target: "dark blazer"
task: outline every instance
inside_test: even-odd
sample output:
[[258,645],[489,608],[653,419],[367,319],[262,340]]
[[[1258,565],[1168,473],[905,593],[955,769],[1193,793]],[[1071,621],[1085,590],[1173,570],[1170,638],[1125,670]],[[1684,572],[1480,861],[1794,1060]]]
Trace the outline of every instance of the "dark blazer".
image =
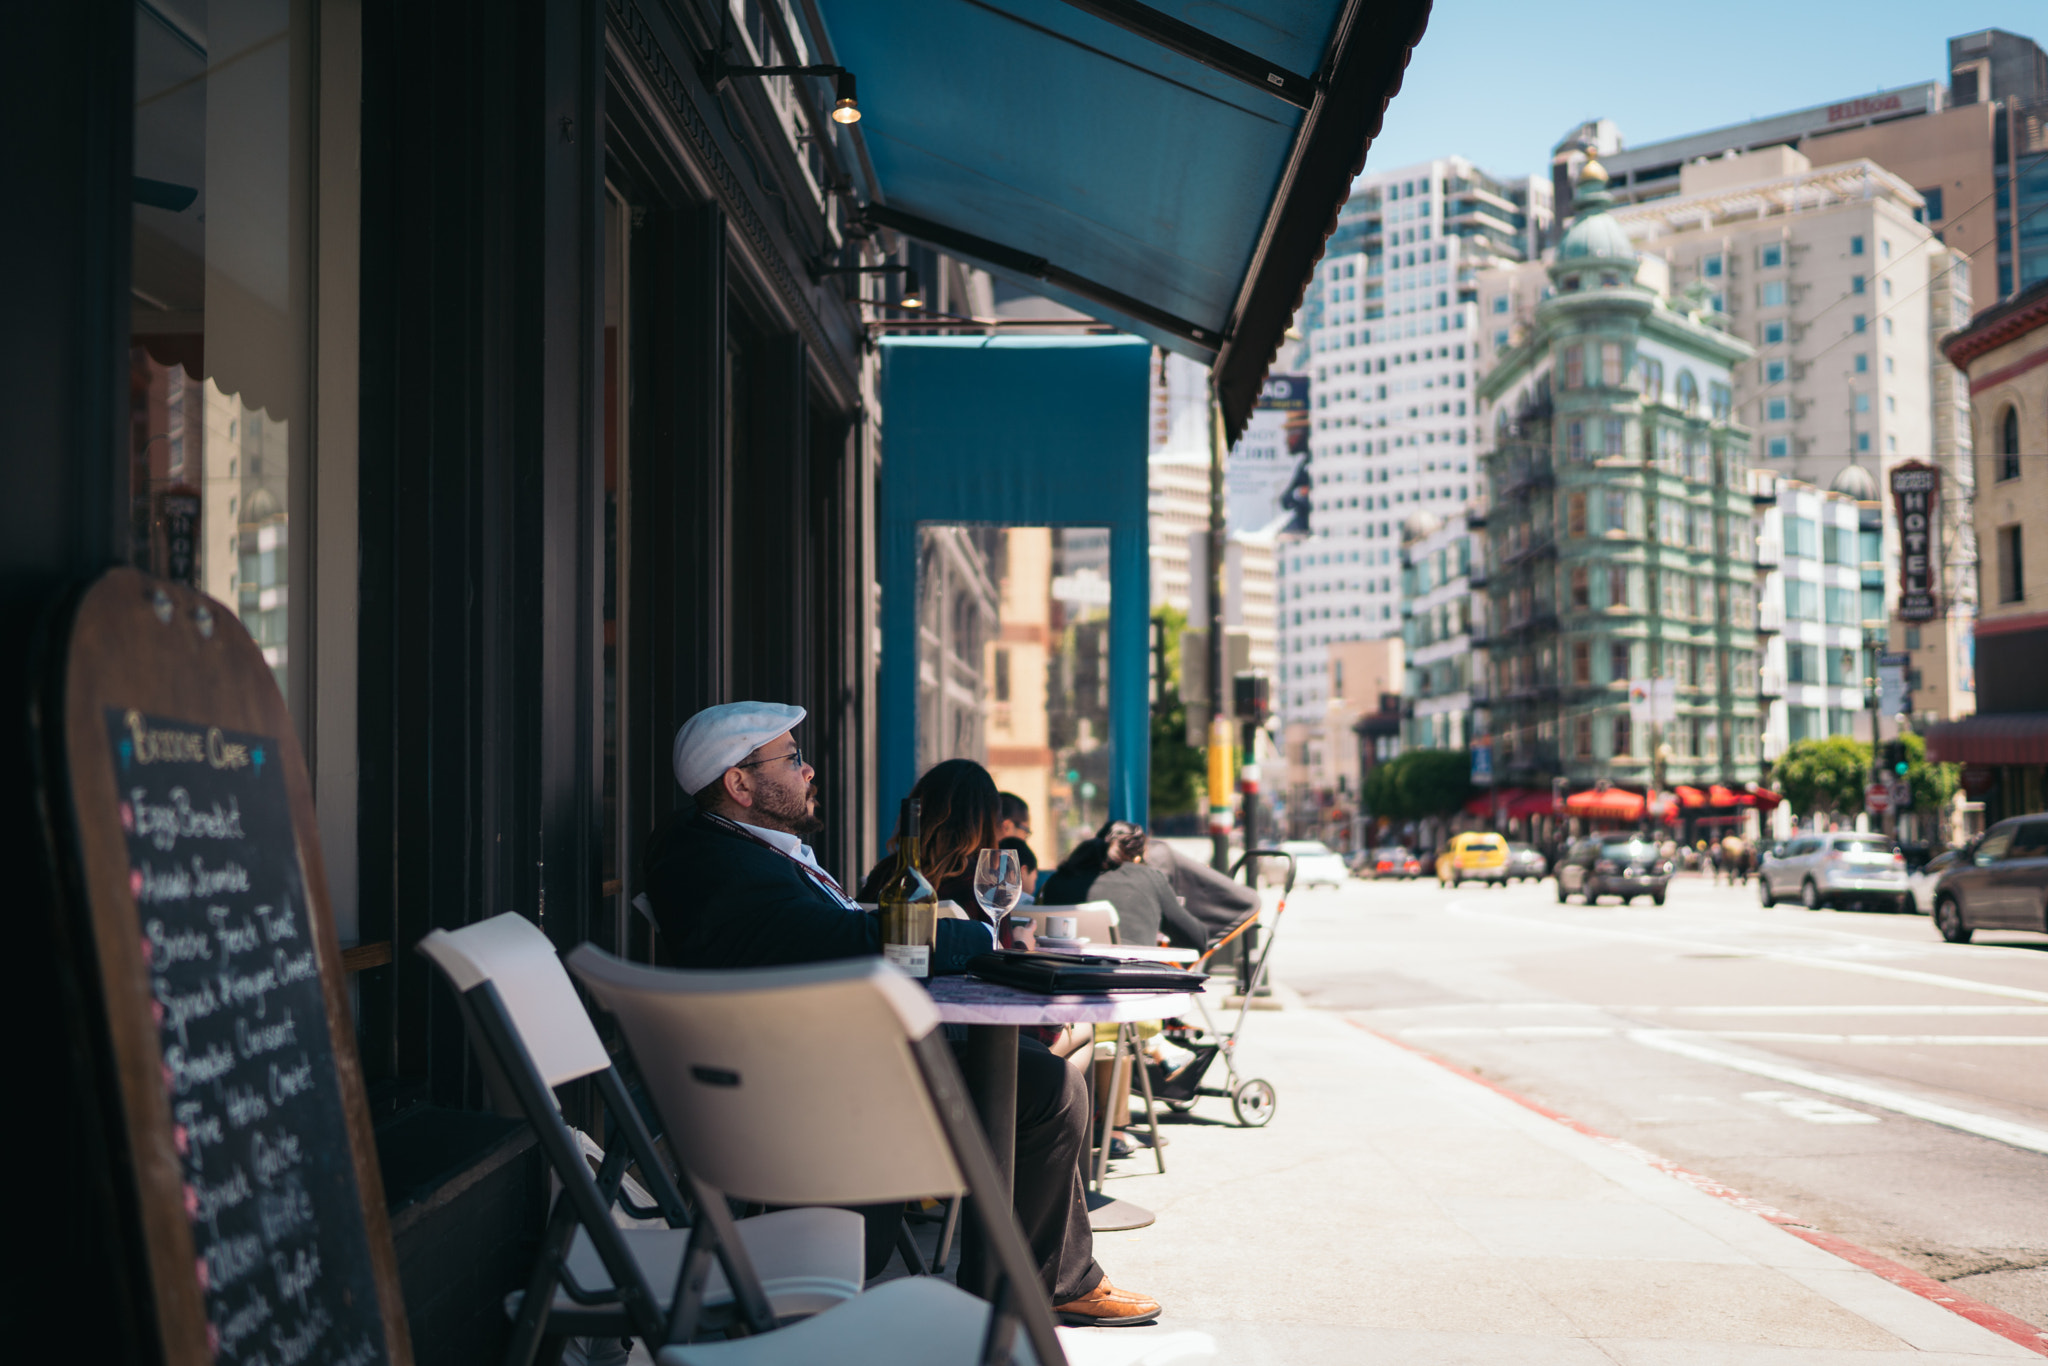
[[[880,921],[874,914],[842,907],[788,856],[694,814],[675,820],[658,835],[649,859],[647,893],[661,931],[661,959],[666,966],[712,969],[778,965],[877,955],[882,951]],[[942,970],[954,960],[991,947],[985,926],[941,921],[934,965]]]

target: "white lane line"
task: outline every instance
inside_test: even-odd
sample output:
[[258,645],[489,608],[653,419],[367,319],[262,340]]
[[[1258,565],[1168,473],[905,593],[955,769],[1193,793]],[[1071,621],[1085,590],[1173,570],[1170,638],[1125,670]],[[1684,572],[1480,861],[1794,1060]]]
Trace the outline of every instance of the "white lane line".
[[1672,1031],[1635,1030],[1628,1037],[1645,1046],[1695,1060],[1743,1072],[1991,1139],[2021,1149],[2048,1155],[2048,1131],[1951,1107],[1876,1085],[1760,1059],[1745,1057],[1706,1047]]
[[1684,1006],[1645,1005],[1605,1007],[1617,1013],[1747,1016],[1833,1016],[1837,1015],[2023,1017],[2048,1016],[2048,1006],[1890,1004],[1840,1005],[1799,1004],[1795,1005],[1706,1005]]
[[1732,1016],[1913,1016],[2048,1017],[2048,1006],[1969,1004],[1846,1004],[1726,1005],[1602,1004],[1546,1001],[1474,1001],[1379,1007],[1379,1013],[1425,1015],[1491,1012],[1525,1012],[1533,1014],[1576,1013]]
[[1695,1032],[1712,1037],[1740,1041],[1777,1042],[1814,1045],[1937,1046],[2048,1046],[2048,1036],[2014,1035],[1938,1035],[1822,1034],[1780,1031],[1707,1030]]
[[[1901,1035],[1853,1034],[1755,1030],[1685,1030],[1686,1036],[1746,1042],[1766,1042],[1826,1046],[1877,1046],[2048,1047],[2048,1036],[1999,1034],[1995,1035]],[[1405,1038],[1502,1037],[1568,1039],[1606,1038],[1628,1031],[1608,1026],[1528,1025],[1487,1026],[1423,1026],[1397,1030]]]
[[1766,960],[1896,980],[1978,994],[1991,995],[2048,1004],[2048,991],[2038,990],[1879,965],[1774,950],[1747,948],[1737,943],[1680,939],[1645,933],[1565,924],[1530,916],[1516,916],[1472,910],[1454,903],[1450,913],[1502,924],[1541,928],[1570,934],[1650,944],[1689,951]]
[[1881,1122],[1879,1117],[1811,1097],[1806,1097],[1780,1091],[1756,1091],[1743,1093],[1744,1099],[1768,1105],[1791,1117],[1810,1123],[1821,1125],[1875,1124]]

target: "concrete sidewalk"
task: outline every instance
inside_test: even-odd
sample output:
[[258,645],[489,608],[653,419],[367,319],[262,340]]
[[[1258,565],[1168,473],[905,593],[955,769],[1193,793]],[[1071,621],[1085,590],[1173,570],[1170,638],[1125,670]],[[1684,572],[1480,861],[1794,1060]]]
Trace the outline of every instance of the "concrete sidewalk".
[[1167,1310],[1156,1327],[1063,1331],[1076,1366],[1215,1360],[1234,1363],[1558,1363],[1641,1366],[1736,1362],[1778,1366],[1940,1366],[2040,1359],[2033,1351],[1807,1242],[1757,1214],[1691,1186],[1424,1058],[1293,1000],[1285,1010],[1252,1016],[1240,1054],[1248,1070],[1277,1086],[1277,1115],[1263,1131],[1234,1128],[1227,1100],[1199,1101],[1192,1120],[1166,1126],[1168,1173],[1156,1176],[1149,1152],[1119,1163],[1107,1189],[1156,1211],[1159,1222],[1138,1232],[1098,1234],[1097,1257],[1115,1282],[1159,1297]]

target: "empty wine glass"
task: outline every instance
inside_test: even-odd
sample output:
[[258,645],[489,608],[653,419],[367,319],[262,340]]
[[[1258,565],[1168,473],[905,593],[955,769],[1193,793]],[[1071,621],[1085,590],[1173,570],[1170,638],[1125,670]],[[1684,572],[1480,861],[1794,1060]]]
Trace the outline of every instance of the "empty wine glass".
[[1022,871],[1017,851],[1007,849],[982,849],[978,854],[974,880],[974,894],[993,924],[1001,926],[1008,911],[1018,903],[1022,886]]

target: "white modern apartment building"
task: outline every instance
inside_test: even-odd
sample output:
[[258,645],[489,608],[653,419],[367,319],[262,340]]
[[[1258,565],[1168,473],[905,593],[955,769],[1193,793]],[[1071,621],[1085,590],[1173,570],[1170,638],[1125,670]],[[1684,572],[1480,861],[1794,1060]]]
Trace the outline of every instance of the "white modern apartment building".
[[[1882,619],[1883,587],[1869,585],[1863,567],[1875,558],[1881,533],[1881,508],[1796,481],[1770,479],[1768,471],[1754,470],[1753,488],[1758,492],[1757,559],[1760,572],[1759,634],[1763,642],[1759,689],[1767,706],[1762,757],[1776,760],[1791,742],[1836,734],[1871,741],[1864,680],[1877,672],[1863,650],[1863,621]],[[1896,733],[1888,717],[1882,734]]]
[[[1206,587],[1200,579],[1206,568],[1206,540],[1210,524],[1207,372],[1191,360],[1160,351],[1153,366],[1151,441],[1148,472],[1149,551],[1152,607],[1169,606],[1187,614],[1190,629],[1206,630]],[[1224,599],[1227,629],[1244,629],[1249,637],[1249,667],[1273,680],[1278,674],[1279,632],[1276,614],[1276,534],[1270,529],[1232,533],[1227,540]]]
[[1550,219],[1550,185],[1539,178],[1503,182],[1452,156],[1359,178],[1301,314],[1313,405],[1310,437],[1315,486],[1310,538],[1281,548],[1279,570],[1281,642],[1275,708],[1287,722],[1319,726],[1333,694],[1329,648],[1334,643],[1399,635],[1402,627],[1401,540],[1409,514],[1425,510],[1449,521],[1480,496],[1471,386],[1475,377],[1476,273],[1532,255]]

